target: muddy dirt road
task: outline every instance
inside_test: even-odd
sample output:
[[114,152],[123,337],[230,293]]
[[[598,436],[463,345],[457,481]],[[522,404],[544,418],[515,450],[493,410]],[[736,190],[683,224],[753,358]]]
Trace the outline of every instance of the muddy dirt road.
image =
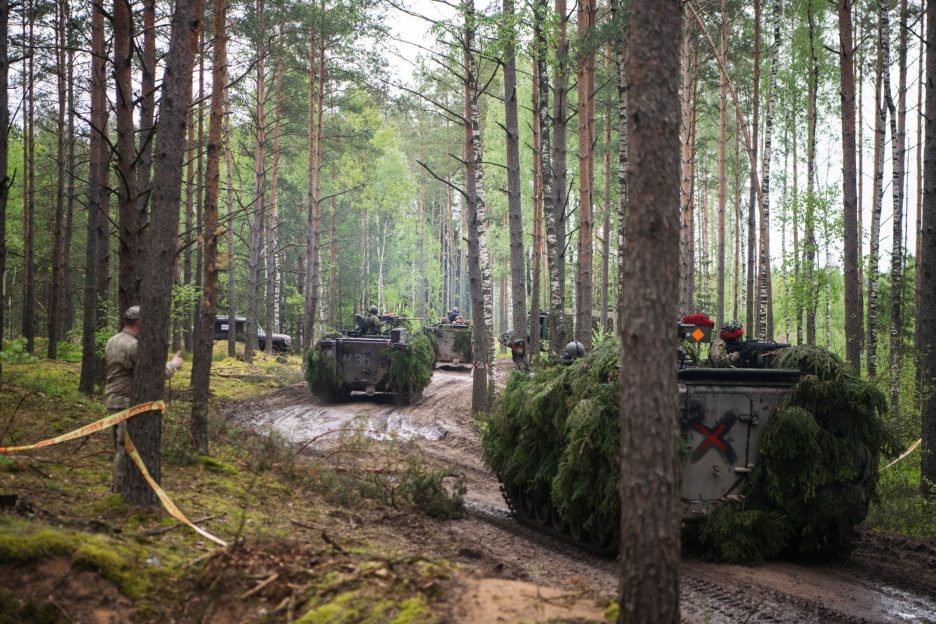
[[[476,562],[477,575],[523,581],[582,600],[587,599],[593,607],[616,594],[616,563],[598,558],[518,524],[510,516],[495,478],[483,467],[480,442],[469,411],[471,381],[469,372],[437,370],[420,403],[402,408],[382,397],[355,396],[348,402],[331,406],[311,397],[304,386],[294,386],[244,405],[237,413],[239,420],[258,430],[275,431],[297,444],[326,445],[335,431],[359,428],[374,439],[400,438],[414,440],[423,454],[455,466],[468,476],[467,513],[464,519],[428,526],[407,527],[421,540],[461,544],[458,551],[463,558]],[[936,544],[865,532],[851,558],[842,562],[808,564],[779,561],[753,567],[709,563],[691,555],[685,556],[681,572],[683,621],[706,623],[764,622],[785,623],[802,622],[831,623],[936,622]],[[455,621],[511,621],[510,614],[499,620],[489,612],[500,609],[495,596],[487,595],[480,580],[452,614]],[[573,612],[581,619],[595,612]],[[510,586],[505,580],[495,594]]]

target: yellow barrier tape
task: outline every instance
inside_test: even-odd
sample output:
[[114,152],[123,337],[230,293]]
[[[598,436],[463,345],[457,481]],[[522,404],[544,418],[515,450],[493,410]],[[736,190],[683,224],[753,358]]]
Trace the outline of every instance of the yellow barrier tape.
[[[30,445],[14,447],[0,447],[0,454],[7,454],[18,453],[50,446],[80,438],[109,428],[126,421],[142,413],[153,411],[164,411],[166,406],[163,400],[140,404],[108,416],[65,434]],[[185,524],[207,539],[221,546],[228,546],[226,542],[192,523],[171,500],[165,492],[150,474],[137,450],[129,437],[129,433],[124,434],[124,445],[127,452],[168,513],[181,522]]]
[[124,439],[124,445],[127,452],[159,499],[166,511],[179,521],[188,526],[207,539],[221,546],[226,547],[227,542],[215,536],[209,532],[199,527],[190,521],[172,501],[158,483],[154,480],[150,474],[137,450],[133,444],[128,432],[125,432]]
[[41,448],[80,438],[109,428],[126,421],[142,413],[153,411],[163,411],[167,408],[163,400],[140,404],[105,417],[97,421],[65,434],[30,445],[14,447],[0,447],[0,454],[12,454]]
[[922,442],[922,437],[916,441],[902,454],[899,457],[880,469],[879,473],[880,472],[888,468],[901,461],[913,452]]

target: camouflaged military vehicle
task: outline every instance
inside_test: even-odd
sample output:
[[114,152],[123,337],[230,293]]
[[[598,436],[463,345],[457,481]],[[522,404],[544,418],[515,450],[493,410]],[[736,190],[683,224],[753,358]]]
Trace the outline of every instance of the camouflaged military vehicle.
[[[846,553],[876,491],[879,458],[894,450],[883,423],[887,408],[883,394],[872,384],[855,375],[836,355],[817,347],[799,346],[780,350],[759,368],[716,368],[699,365],[681,356],[678,373],[679,408],[676,414],[658,417],[678,419],[680,434],[682,519],[711,557],[729,561],[755,561],[785,553]],[[594,552],[614,555],[619,542],[618,457],[619,440],[618,381],[619,377],[618,344],[607,338],[585,357],[536,369],[533,374],[514,372],[487,418],[482,433],[485,463],[498,475],[507,504],[519,521],[577,543]],[[695,328],[680,327],[680,334],[702,343],[708,338]]]
[[431,334],[436,361],[435,366],[471,367],[473,362],[472,333],[472,327],[468,325],[447,323],[440,323],[426,328],[427,334]]
[[417,399],[431,378],[433,357],[429,340],[420,332],[410,332],[406,327],[395,327],[385,333],[373,335],[362,335],[358,332],[349,332],[323,338],[306,354],[305,377],[313,394],[329,401],[348,399],[353,392],[362,392],[369,396],[376,394],[392,394],[397,404],[407,404]]

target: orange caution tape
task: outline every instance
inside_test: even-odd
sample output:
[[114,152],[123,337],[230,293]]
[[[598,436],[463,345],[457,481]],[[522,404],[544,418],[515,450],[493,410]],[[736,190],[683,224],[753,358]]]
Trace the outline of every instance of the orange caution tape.
[[[0,454],[8,454],[24,452],[50,446],[80,438],[109,428],[126,421],[140,414],[152,411],[163,411],[167,408],[163,400],[140,404],[106,417],[65,434],[30,445],[14,447],[6,447],[0,448]],[[207,539],[221,546],[228,546],[226,542],[192,523],[177,507],[150,474],[136,448],[129,437],[129,433],[125,433],[124,438],[125,449],[147,482],[156,494],[166,511],[175,518],[188,526]]]
[[41,448],[80,438],[109,428],[126,421],[142,413],[153,411],[164,411],[166,407],[165,403],[161,400],[140,404],[119,412],[115,413],[68,433],[30,445],[14,447],[0,447],[0,454],[12,454]]
[[136,448],[133,444],[128,432],[125,432],[124,439],[124,445],[126,451],[140,471],[147,482],[156,494],[166,511],[175,518],[188,526],[207,539],[221,546],[227,546],[227,542],[215,536],[209,532],[199,527],[190,521],[172,501],[158,483],[151,476]]

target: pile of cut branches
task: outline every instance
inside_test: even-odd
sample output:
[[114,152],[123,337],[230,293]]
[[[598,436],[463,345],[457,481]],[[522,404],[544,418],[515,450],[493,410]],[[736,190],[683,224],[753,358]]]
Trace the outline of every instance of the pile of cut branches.
[[390,360],[389,375],[390,385],[393,391],[396,402],[400,404],[407,404],[418,399],[431,379],[435,362],[435,355],[430,339],[422,330],[417,331],[409,331],[407,337],[407,348],[399,349],[391,345],[384,351]]

